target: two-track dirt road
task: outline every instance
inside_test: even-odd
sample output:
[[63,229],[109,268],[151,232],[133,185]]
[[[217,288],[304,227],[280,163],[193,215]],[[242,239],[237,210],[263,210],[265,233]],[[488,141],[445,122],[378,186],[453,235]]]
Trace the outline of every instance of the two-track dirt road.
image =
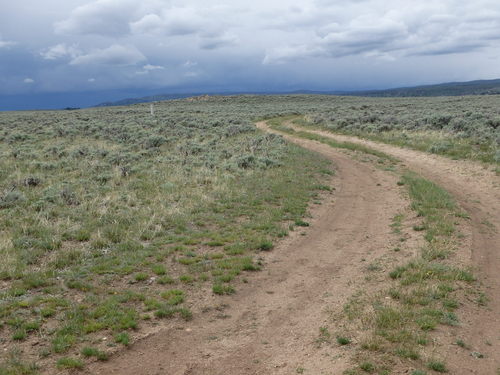
[[[351,349],[335,345],[325,347],[316,344],[320,329],[360,287],[369,292],[373,285],[366,281],[366,265],[387,253],[397,240],[390,227],[391,219],[408,205],[397,185],[397,176],[376,168],[371,164],[355,160],[344,153],[317,142],[285,136],[293,142],[322,154],[334,162],[337,174],[331,183],[337,190],[325,196],[321,204],[311,208],[311,227],[303,231],[297,230],[265,256],[266,269],[249,277],[249,283],[241,285],[235,295],[222,297],[220,306],[196,313],[192,322],[174,322],[171,326],[141,340],[104,363],[94,363],[84,371],[88,374],[152,375],[157,374],[178,375],[182,374],[213,375],[232,374],[292,374],[303,371],[308,374],[340,374],[347,367]],[[411,169],[445,187],[471,215],[470,230],[471,237],[463,251],[465,260],[474,265],[491,299],[489,309],[466,306],[460,315],[464,336],[470,337],[469,344],[486,356],[482,360],[466,357],[451,346],[447,353],[450,372],[454,374],[494,374],[500,360],[500,274],[499,235],[492,227],[500,228],[498,176],[474,163],[454,161],[422,153],[350,138],[351,142],[361,142],[399,158]],[[262,122],[256,125],[266,131],[272,131]]]

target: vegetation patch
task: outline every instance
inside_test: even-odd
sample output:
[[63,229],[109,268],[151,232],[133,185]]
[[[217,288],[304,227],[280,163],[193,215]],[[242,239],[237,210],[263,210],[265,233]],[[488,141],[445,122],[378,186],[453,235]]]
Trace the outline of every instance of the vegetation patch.
[[[301,125],[356,135],[439,154],[494,163],[500,162],[497,97],[383,99],[295,95],[291,96],[258,96],[212,97],[202,101],[178,100],[155,104],[155,116],[150,115],[149,104],[68,111],[0,113],[0,284],[0,332],[8,351],[0,354],[0,374],[37,373],[33,364],[77,368],[96,340],[106,333],[116,345],[131,345],[133,332],[148,324],[159,325],[164,318],[191,319],[192,313],[185,305],[196,291],[221,295],[235,293],[242,274],[261,270],[260,252],[272,250],[276,241],[296,226],[306,226],[306,207],[325,187],[325,179],[334,173],[328,163],[317,155],[285,142],[282,137],[257,132],[252,121],[287,116]],[[475,280],[470,271],[456,268],[450,260],[454,247],[454,221],[462,215],[444,191],[412,174],[402,178],[424,223],[414,228],[424,234],[428,244],[419,257],[390,271],[391,288],[382,299],[368,303],[357,297],[345,309],[346,316],[355,320],[365,316],[369,305],[371,334],[361,341],[363,349],[356,371],[386,371],[381,356],[390,355],[428,369],[424,353],[433,329],[442,324],[457,324],[458,288]],[[278,120],[270,123],[284,132],[378,158],[381,165],[391,169],[395,161],[391,156],[355,144],[338,142],[303,131],[295,132]],[[402,229],[395,219],[394,231]]]
[[448,97],[418,98],[339,98],[327,109],[311,110],[299,123],[303,126],[317,128],[347,135],[353,135],[373,140],[446,156],[456,159],[471,159],[496,164],[500,163],[500,142],[499,144],[500,120],[497,109],[498,103],[498,96],[476,97],[452,98]]
[[288,113],[298,104],[305,108],[310,101],[297,97],[294,104],[241,96],[228,103],[226,98],[214,98],[204,102],[180,100],[156,104],[155,116],[150,116],[149,105],[67,111],[12,112],[0,114],[0,252],[2,259],[0,266],[0,330],[5,346],[17,352],[15,357],[6,352],[0,354],[0,374],[36,372],[25,363],[35,362],[44,367],[79,368],[87,358],[105,359],[106,354],[91,346],[104,335],[110,335],[120,345],[130,345],[134,332],[146,325],[158,325],[165,319],[191,319],[193,313],[185,306],[193,294],[213,293],[217,295],[235,293],[242,274],[260,270],[259,252],[272,250],[277,239],[287,234],[291,223],[303,221],[309,201],[314,200],[332,171],[329,163],[318,155],[285,142],[282,137],[260,133],[251,120],[270,114]]
[[[447,192],[435,184],[413,173],[405,172],[402,177],[402,186],[406,186],[411,202],[411,207],[423,221],[424,234],[427,244],[418,256],[390,271],[388,277],[392,280],[390,289],[380,292],[376,297],[353,298],[345,307],[346,316],[362,330],[369,333],[356,354],[355,359],[358,363],[358,368],[365,372],[376,372],[379,367],[388,371],[398,362],[390,358],[397,357],[410,368],[415,367],[427,368],[437,372],[447,372],[445,363],[438,360],[425,358],[429,355],[428,345],[429,336],[439,325],[458,325],[459,321],[454,312],[459,305],[455,299],[460,297],[458,290],[476,280],[469,270],[456,267],[445,257],[430,257],[429,252],[452,251],[458,240],[455,231],[456,216],[463,216],[451,197]],[[396,215],[391,226],[396,234],[400,233],[403,215]],[[351,369],[352,373],[356,373],[356,369]],[[372,364],[373,368],[365,364]]]

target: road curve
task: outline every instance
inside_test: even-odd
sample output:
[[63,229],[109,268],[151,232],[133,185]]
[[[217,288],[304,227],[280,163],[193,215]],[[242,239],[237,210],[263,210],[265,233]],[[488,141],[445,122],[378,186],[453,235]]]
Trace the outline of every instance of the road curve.
[[[467,235],[458,251],[462,262],[472,266],[476,275],[479,279],[488,298],[487,307],[477,306],[477,296],[470,296],[470,302],[460,308],[459,315],[461,325],[448,340],[447,360],[452,374],[497,374],[500,369],[500,197],[500,177],[488,166],[475,161],[455,160],[431,154],[349,136],[334,134],[330,132],[299,127],[289,124],[293,129],[305,131],[340,141],[350,142],[360,144],[396,157],[405,163],[407,168],[438,184],[452,194],[458,203],[470,216],[467,228]],[[483,354],[484,358],[474,360],[470,353],[464,353],[464,349],[455,345],[456,335],[460,335],[472,351]]]
[[[219,307],[203,312],[196,312],[192,322],[173,322],[171,327],[160,331],[138,342],[114,356],[108,362],[91,364],[84,372],[88,374],[152,375],[157,374],[179,375],[184,374],[208,375],[232,374],[293,374],[303,368],[310,374],[323,374],[340,373],[349,366],[350,349],[334,345],[326,347],[319,346],[317,342],[320,327],[330,320],[335,310],[341,311],[344,304],[360,287],[369,291],[371,285],[366,280],[366,265],[387,253],[393,246],[395,239],[390,227],[391,219],[408,205],[397,185],[397,176],[376,168],[372,164],[354,160],[344,153],[317,142],[284,136],[298,145],[320,153],[335,164],[336,174],[332,181],[335,191],[325,196],[321,204],[311,208],[311,226],[303,231],[296,230],[265,257],[264,271],[250,275],[248,284],[239,285],[236,295],[221,297]],[[269,131],[263,122],[259,127]]]

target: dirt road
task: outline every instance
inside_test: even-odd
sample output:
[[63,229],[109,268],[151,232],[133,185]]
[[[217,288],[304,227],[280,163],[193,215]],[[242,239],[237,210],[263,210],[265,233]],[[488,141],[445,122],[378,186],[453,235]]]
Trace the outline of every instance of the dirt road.
[[[323,131],[306,129],[310,132],[339,141],[358,143],[394,156],[403,161],[409,169],[438,184],[452,194],[459,204],[470,216],[470,221],[468,226],[469,236],[464,242],[460,250],[463,263],[471,265],[482,283],[488,299],[487,308],[478,308],[476,301],[471,297],[471,303],[463,306],[460,312],[461,325],[457,334],[465,338],[469,346],[475,351],[485,355],[483,361],[475,361],[470,358],[464,358],[463,349],[453,345],[452,338],[446,355],[454,374],[497,374],[500,369],[500,202],[500,177],[491,169],[476,162],[460,160],[453,160],[439,156],[348,136],[333,134]],[[305,129],[295,127],[297,131]]]
[[[319,329],[330,321],[354,292],[361,288],[368,293],[377,286],[366,278],[367,265],[386,254],[397,240],[390,227],[391,219],[408,205],[397,185],[397,176],[376,168],[370,163],[355,160],[344,153],[317,142],[287,137],[291,141],[322,154],[334,162],[337,174],[331,183],[336,190],[311,209],[311,227],[296,231],[265,256],[266,269],[249,277],[249,283],[239,286],[237,294],[220,298],[221,304],[196,313],[192,322],[174,322],[171,327],[143,339],[104,363],[95,363],[84,371],[88,374],[166,374],[170,375],[191,374],[203,375],[242,374],[341,374],[349,365],[350,348],[336,345],[324,346],[318,344]],[[464,312],[464,331],[474,337],[471,343],[487,356],[481,362],[480,369],[491,370],[498,359],[500,336],[498,293],[500,271],[498,250],[499,238],[492,226],[500,227],[498,215],[498,183],[492,173],[465,162],[456,163],[450,160],[384,145],[369,145],[402,159],[408,167],[436,181],[452,192],[471,215],[472,261],[478,268],[492,298],[490,310],[471,308]],[[474,363],[467,367],[461,355],[460,363],[450,365],[453,374],[487,374],[491,372],[477,372]],[[458,358],[454,350],[449,350],[449,360]],[[269,131],[264,123],[258,123],[259,128]]]

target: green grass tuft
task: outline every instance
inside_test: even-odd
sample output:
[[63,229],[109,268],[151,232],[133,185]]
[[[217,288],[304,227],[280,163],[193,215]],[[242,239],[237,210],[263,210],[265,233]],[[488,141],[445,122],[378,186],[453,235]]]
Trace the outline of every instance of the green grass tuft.
[[231,294],[235,293],[235,288],[229,285],[215,284],[212,289],[214,294],[220,295]]
[[337,336],[336,340],[338,344],[343,346],[351,343],[351,340],[349,338],[342,336]]
[[78,359],[73,358],[69,357],[62,357],[64,358],[60,358],[57,362],[57,366],[58,368],[67,369],[82,369],[84,365],[83,366],[83,362]]
[[448,372],[448,371],[445,364],[443,362],[435,360],[433,360],[428,362],[427,367],[432,370],[440,373],[444,373]]
[[129,346],[130,344],[130,337],[128,333],[126,332],[120,332],[122,333],[118,333],[115,337],[115,342],[118,343],[119,343],[125,346]]

